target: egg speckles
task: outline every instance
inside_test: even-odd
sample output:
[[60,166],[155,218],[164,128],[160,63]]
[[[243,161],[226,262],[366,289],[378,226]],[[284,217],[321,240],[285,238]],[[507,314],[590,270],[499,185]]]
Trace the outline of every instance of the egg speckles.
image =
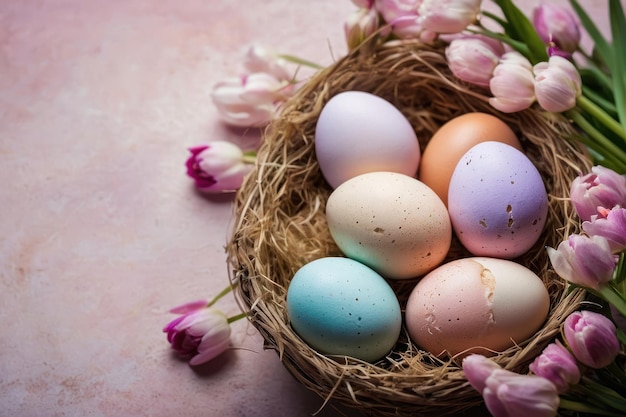
[[292,327],[311,347],[323,353],[333,355],[345,355],[368,361],[374,361],[381,358],[393,348],[400,334],[402,319],[399,303],[394,292],[384,279],[369,267],[351,259],[339,257],[319,258],[298,269],[289,286],[286,304]]
[[541,175],[525,154],[511,146],[496,142],[484,142],[473,147],[460,159],[451,178],[448,195],[448,208],[453,228],[461,243],[474,255],[512,259],[525,253],[532,247],[542,233],[548,212],[548,198]]
[[341,184],[328,198],[326,209],[326,216],[331,235],[342,252],[348,257],[364,263],[385,277],[392,279],[406,279],[425,274],[443,261],[451,244],[452,231],[449,217],[443,202],[431,189],[416,179],[402,174],[390,172],[374,172],[357,176]]
[[436,355],[467,353],[474,351],[489,355],[491,351],[501,351],[525,340],[541,327],[549,312],[549,295],[541,280],[530,269],[509,260],[481,257],[474,257],[455,260],[440,266],[420,280],[409,297],[406,308],[406,325],[411,339],[421,347]]

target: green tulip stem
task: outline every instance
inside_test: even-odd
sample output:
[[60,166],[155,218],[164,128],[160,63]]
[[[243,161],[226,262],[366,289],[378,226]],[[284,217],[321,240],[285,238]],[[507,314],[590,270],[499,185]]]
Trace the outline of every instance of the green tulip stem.
[[580,95],[577,100],[577,103],[583,111],[588,112],[590,116],[597,120],[626,142],[626,132],[620,123],[610,116],[600,107],[584,95]]
[[626,301],[623,296],[617,290],[612,283],[609,283],[600,287],[597,292],[608,302],[614,306],[622,315],[626,316]]
[[229,324],[244,318],[248,316],[248,313],[244,312],[239,314],[228,318],[227,320]]
[[253,164],[255,163],[257,156],[257,155],[256,151],[248,151],[243,153],[243,161],[244,163]]
[[207,305],[207,307],[210,307],[217,303],[217,301],[218,301],[233,290],[233,286],[230,285],[225,288],[212,299]]
[[624,414],[592,406],[588,403],[586,403],[570,400],[564,398],[560,398],[559,408],[562,409],[584,413],[608,416],[620,417]]

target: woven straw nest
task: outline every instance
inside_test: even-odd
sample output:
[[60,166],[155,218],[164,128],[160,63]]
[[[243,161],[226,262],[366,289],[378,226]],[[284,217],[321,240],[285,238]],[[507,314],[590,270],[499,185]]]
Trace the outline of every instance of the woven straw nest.
[[[383,44],[374,40],[363,45],[316,75],[285,106],[280,117],[266,130],[255,168],[245,181],[236,198],[233,236],[227,247],[232,280],[238,282],[236,296],[253,324],[264,337],[265,347],[276,351],[284,365],[302,384],[322,397],[377,415],[459,415],[482,404],[481,396],[467,383],[458,360],[434,357],[411,342],[404,330],[392,353],[374,364],[347,357],[327,357],[313,350],[292,330],[285,306],[288,285],[295,272],[306,263],[320,257],[342,255],[330,236],[325,217],[325,203],[331,191],[321,174],[315,155],[314,135],[317,118],[325,103],[337,93],[350,90],[366,91],[386,99],[396,106],[410,121],[423,148],[436,130],[448,120],[464,113],[478,111],[497,115],[513,129],[521,140],[526,153],[542,174],[549,196],[549,216],[543,234],[532,250],[517,261],[530,268],[542,278],[550,293],[551,307],[547,322],[532,338],[495,356],[494,360],[506,369],[525,373],[534,357],[559,334],[561,323],[567,315],[577,309],[584,296],[580,291],[568,291],[550,267],[545,246],[556,247],[568,234],[577,232],[579,227],[571,204],[567,199],[571,180],[589,167],[589,160],[579,148],[564,137],[572,132],[573,126],[563,118],[548,115],[536,108],[513,114],[501,114],[490,106],[484,91],[461,82],[450,73],[443,54],[443,46],[432,47],[410,42],[390,42]],[[416,281],[390,281],[402,306]],[[452,248],[448,261],[459,252]]]

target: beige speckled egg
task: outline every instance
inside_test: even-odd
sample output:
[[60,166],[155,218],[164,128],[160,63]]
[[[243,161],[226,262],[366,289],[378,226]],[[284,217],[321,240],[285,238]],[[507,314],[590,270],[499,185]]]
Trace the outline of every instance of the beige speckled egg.
[[454,260],[440,266],[422,278],[412,292],[407,302],[405,316],[407,330],[412,340],[419,346],[435,355],[479,353],[489,355],[495,351],[502,351],[531,337],[543,325],[549,310],[549,294],[540,278],[528,268],[509,260],[483,257],[474,257]]
[[373,172],[356,176],[339,185],[328,198],[326,209],[326,215],[330,232],[337,245],[345,255],[370,267],[387,279],[407,279],[423,275],[434,268],[442,262],[450,248],[452,233],[450,220],[445,206],[439,197],[428,187],[418,180],[405,174],[390,172]]

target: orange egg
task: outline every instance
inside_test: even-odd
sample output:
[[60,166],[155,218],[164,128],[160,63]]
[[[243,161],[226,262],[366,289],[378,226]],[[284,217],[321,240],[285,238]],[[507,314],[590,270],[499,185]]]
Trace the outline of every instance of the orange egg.
[[498,118],[490,114],[474,112],[462,115],[450,120],[437,130],[425,148],[421,158],[418,179],[433,190],[447,206],[447,198],[450,179],[457,163],[464,154],[476,144],[487,141],[495,141],[508,144],[522,151],[521,145],[515,134],[508,125]]

